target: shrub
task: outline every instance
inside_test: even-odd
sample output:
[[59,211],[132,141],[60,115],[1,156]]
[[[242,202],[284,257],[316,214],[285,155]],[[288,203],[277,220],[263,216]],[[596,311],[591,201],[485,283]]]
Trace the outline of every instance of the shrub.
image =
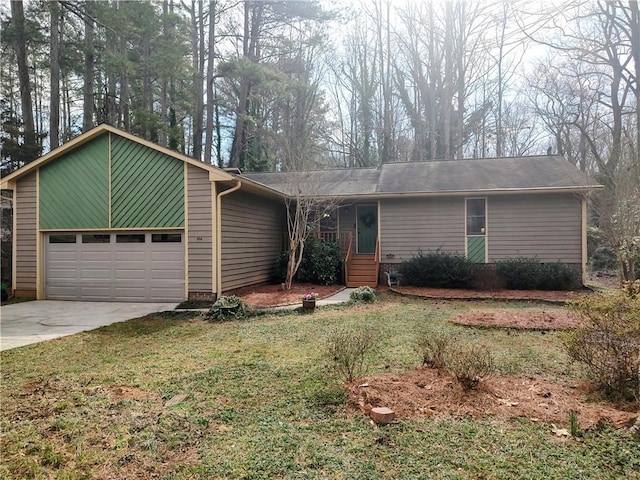
[[443,332],[427,331],[419,334],[416,339],[414,347],[417,353],[421,356],[422,364],[430,367],[439,369],[445,367],[447,358],[452,342],[452,338],[447,334]]
[[429,287],[454,288],[466,288],[471,286],[473,281],[472,263],[463,256],[456,254],[442,252],[438,250],[424,253],[419,251],[418,255],[407,261],[401,263],[399,268],[400,272],[406,280],[407,284],[416,286]]
[[348,382],[352,382],[357,377],[363,375],[366,371],[365,356],[375,347],[376,339],[374,335],[371,331],[364,329],[347,328],[345,327],[331,332],[328,338],[326,346],[326,352],[333,365],[336,372]]
[[370,303],[375,302],[376,298],[376,293],[374,289],[368,286],[360,286],[350,293],[350,300],[354,302],[359,302]]
[[622,289],[625,295],[633,299],[640,295],[640,279],[633,281],[629,281],[623,282]]
[[640,298],[620,291],[610,295],[592,295],[570,303],[569,307],[582,321],[582,326],[565,338],[565,346],[570,357],[586,366],[590,376],[607,395],[630,399],[635,395],[640,397],[640,314]]
[[530,290],[534,289],[545,290],[569,290],[578,286],[582,283],[580,273],[577,269],[570,265],[558,262],[550,263],[541,263],[535,258],[519,257],[500,261],[496,263],[496,270],[498,274],[504,281],[505,287],[509,289],[520,290]]
[[503,289],[505,286],[505,281],[497,272],[496,265],[494,262],[489,264],[477,264],[473,265],[472,270],[474,279],[473,284],[474,288],[484,291],[494,291]]
[[[306,282],[325,285],[335,284],[337,282],[341,264],[341,258],[339,246],[336,242],[324,242],[315,238],[311,238],[306,241],[301,264],[295,276],[295,280],[302,282]],[[279,282],[284,282],[286,277],[286,269],[289,256],[289,252],[282,252],[279,259],[276,276]]]
[[474,344],[463,345],[454,352],[451,351],[446,361],[447,367],[459,382],[465,391],[471,390],[477,387],[480,382],[490,377],[495,370],[493,356],[487,347]]
[[604,245],[597,247],[589,259],[589,263],[592,270],[616,270],[618,267],[618,262],[615,253],[611,247]]
[[249,313],[249,308],[247,304],[239,298],[235,296],[221,296],[211,307],[205,315],[205,319],[211,321],[224,321],[233,318],[237,319],[246,317]]

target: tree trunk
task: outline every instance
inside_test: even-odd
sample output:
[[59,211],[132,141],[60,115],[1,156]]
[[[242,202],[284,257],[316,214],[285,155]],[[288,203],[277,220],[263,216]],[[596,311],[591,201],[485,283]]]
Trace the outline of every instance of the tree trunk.
[[199,8],[196,12],[196,1],[192,0],[191,11],[192,33],[191,37],[193,66],[194,104],[193,127],[192,137],[193,139],[193,149],[192,156],[201,161],[202,153],[202,138],[203,130],[202,126],[203,114],[203,91],[204,37],[202,11],[202,2],[198,2]]
[[50,2],[51,27],[50,46],[50,116],[49,124],[50,128],[49,134],[50,146],[52,150],[58,147],[60,138],[59,130],[60,120],[60,48],[61,44],[60,29],[60,10],[58,1],[54,0]]
[[636,0],[629,0],[629,5],[631,10],[630,27],[630,31],[631,45],[635,68],[635,101],[636,123],[636,138],[635,153],[640,169],[640,11],[639,2]]
[[33,108],[31,92],[31,85],[28,67],[25,22],[23,4],[21,0],[11,0],[11,6],[12,20],[15,26],[15,33],[16,37],[15,44],[16,59],[18,66],[18,73],[20,89],[22,113],[22,119],[24,127],[24,145],[28,147],[36,145],[36,139]]
[[[236,115],[236,123],[229,165],[237,167],[243,168],[247,136],[248,132],[248,118],[250,114],[250,105],[249,98],[251,90],[251,84],[247,76],[242,75],[240,79],[240,84],[238,104]],[[244,26],[243,49],[243,57],[248,60],[254,62],[258,62],[260,49],[259,44],[260,26],[262,23],[262,16],[265,5],[261,2],[253,0],[244,0]]]
[[93,6],[91,1],[86,1],[85,6],[84,35],[84,46],[85,50],[84,65],[83,105],[83,133],[89,130],[93,127],[94,105],[94,21],[92,17],[93,11]]
[[215,38],[216,0],[210,0],[209,5],[209,21],[208,44],[207,72],[206,79],[207,91],[206,114],[205,137],[206,135],[204,161],[210,164],[214,164],[212,157],[214,130],[214,114],[216,99],[215,100],[214,79]]

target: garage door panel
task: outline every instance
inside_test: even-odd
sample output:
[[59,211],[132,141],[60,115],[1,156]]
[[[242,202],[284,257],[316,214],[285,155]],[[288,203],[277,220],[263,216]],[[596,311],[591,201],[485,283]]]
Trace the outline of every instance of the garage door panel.
[[120,251],[116,251],[114,260],[119,262],[144,261],[146,257],[146,253],[144,249],[139,251],[125,251],[127,252]]
[[78,290],[76,286],[72,285],[65,286],[61,285],[56,286],[51,288],[47,293],[53,296],[57,299],[62,300],[76,300],[78,296]]
[[151,253],[151,260],[155,262],[175,262],[182,263],[184,256],[184,252],[168,251],[155,251]]
[[78,252],[76,251],[72,251],[60,250],[56,252],[55,262],[56,261],[74,261],[76,260],[78,256]]
[[136,302],[153,301],[152,299],[148,299],[146,289],[143,287],[135,288],[116,287],[114,290],[114,296],[122,301]]
[[146,280],[146,271],[143,266],[139,269],[130,269],[128,270],[120,269],[116,271],[115,279],[118,280]]
[[45,240],[45,296],[50,299],[139,302],[146,301],[182,301],[184,297],[185,266],[184,261],[184,243],[180,242],[150,242],[151,234],[145,234],[145,243],[116,243],[116,234],[103,233],[97,235],[110,235],[110,241],[101,243],[83,243],[79,240],[74,244],[49,243],[48,236]]
[[170,280],[176,276],[176,270],[153,270],[151,273],[151,280]]
[[69,279],[76,280],[77,276],[77,270],[73,269],[58,268],[54,267],[50,269],[51,278],[57,280],[65,280]]
[[83,261],[88,261],[95,262],[99,261],[110,262],[112,255],[110,251],[104,251],[96,250],[90,251],[84,250],[81,252],[80,259]]
[[82,286],[79,293],[82,298],[87,300],[102,301],[109,301],[112,295],[111,288],[107,286]]
[[107,268],[100,269],[83,269],[81,272],[81,278],[83,281],[98,280],[110,280],[111,276],[111,271]]
[[150,297],[152,301],[159,302],[166,298],[174,298],[182,293],[178,289],[174,288],[167,288],[155,287],[150,289]]

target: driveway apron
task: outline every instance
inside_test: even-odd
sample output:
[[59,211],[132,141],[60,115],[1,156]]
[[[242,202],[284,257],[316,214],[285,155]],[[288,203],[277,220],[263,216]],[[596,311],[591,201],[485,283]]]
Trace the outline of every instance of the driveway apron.
[[40,342],[89,330],[143,316],[151,313],[176,309],[177,303],[133,303],[62,301],[41,300],[5,305],[0,308],[0,351]]

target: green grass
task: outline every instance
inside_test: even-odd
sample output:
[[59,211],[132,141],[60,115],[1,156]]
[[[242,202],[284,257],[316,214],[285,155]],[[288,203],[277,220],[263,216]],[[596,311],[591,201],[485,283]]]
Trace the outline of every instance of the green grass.
[[[419,418],[375,428],[363,415],[350,413],[339,380],[331,375],[322,345],[331,329],[347,324],[366,326],[378,332],[381,341],[370,360],[371,372],[401,372],[420,363],[411,345],[416,332],[426,327],[444,329],[462,341],[483,341],[495,352],[499,369],[505,373],[542,375],[563,382],[577,375],[560,346],[561,334],[479,329],[450,325],[446,320],[453,314],[474,309],[511,308],[515,309],[542,308],[530,303],[391,301],[370,305],[324,308],[307,315],[294,312],[223,324],[189,320],[191,313],[150,316],[65,338],[2,353],[0,478],[110,478],[223,479],[227,478],[438,479],[576,479],[640,478],[640,445],[625,432],[608,429],[588,431],[579,441],[557,442],[547,425],[525,421],[505,423],[489,420]],[[174,406],[166,408],[165,402],[183,392],[188,398]],[[117,395],[118,388],[129,395]]]

